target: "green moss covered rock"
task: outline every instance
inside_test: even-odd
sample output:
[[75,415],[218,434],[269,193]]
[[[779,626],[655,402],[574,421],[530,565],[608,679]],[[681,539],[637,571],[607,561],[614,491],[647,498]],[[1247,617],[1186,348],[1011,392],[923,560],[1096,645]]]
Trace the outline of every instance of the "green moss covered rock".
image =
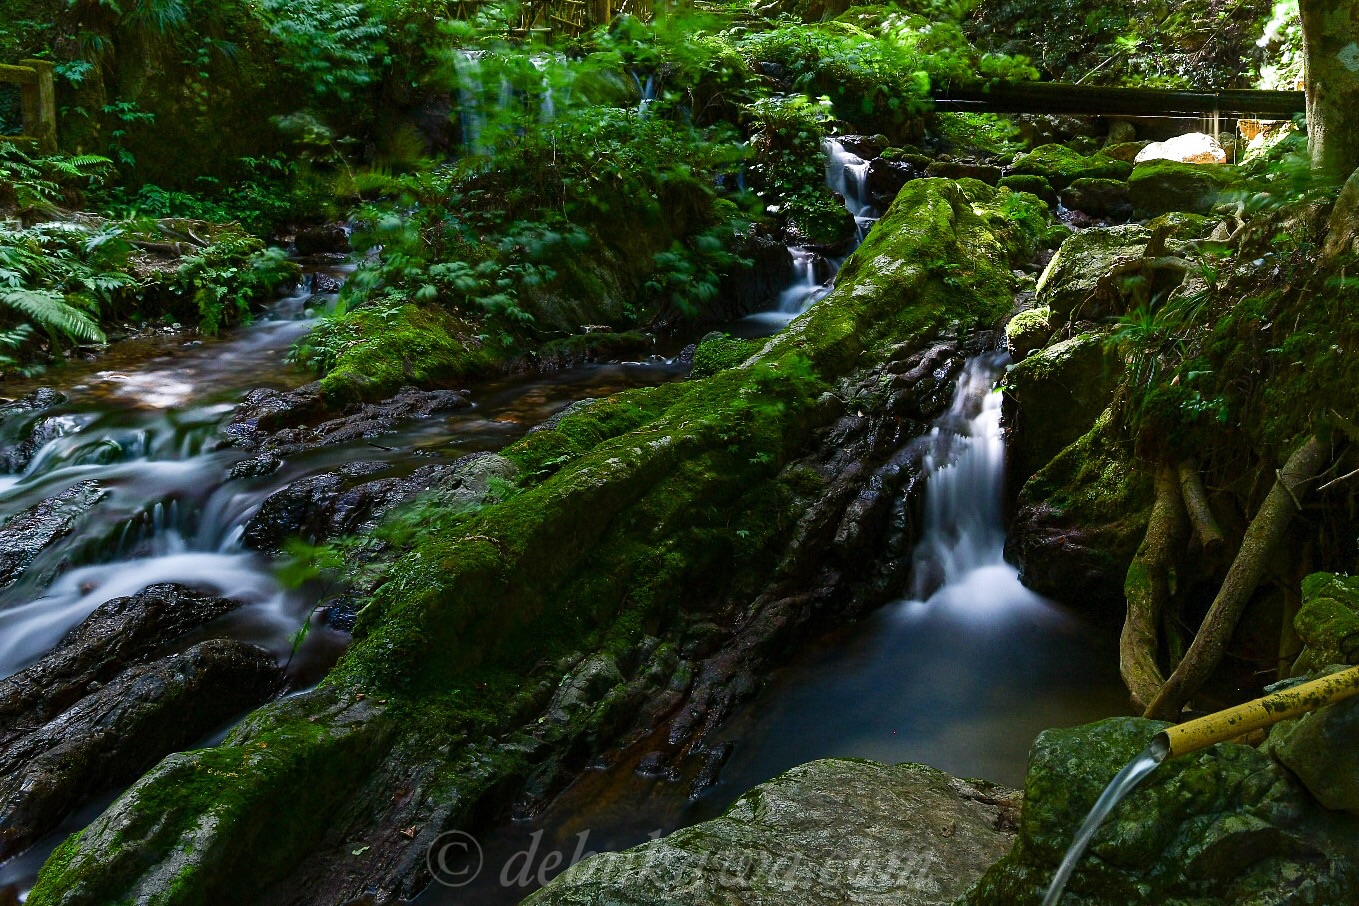
[[1317,573],[1306,577],[1302,587],[1303,604],[1293,623],[1305,647],[1293,669],[1296,675],[1308,674],[1334,664],[1359,664],[1359,578],[1326,573]]
[[1024,311],[1014,316],[1007,324],[1005,330],[1007,345],[1014,361],[1021,361],[1032,352],[1043,347],[1052,334],[1051,308],[1039,307]]
[[740,365],[761,349],[765,342],[718,334],[705,337],[695,350],[692,373],[693,377],[703,377]]
[[1040,198],[1050,205],[1056,205],[1059,196],[1045,177],[1038,175],[1015,174],[1002,177],[997,185],[1016,191],[1030,193]]
[[1103,301],[1096,295],[1102,278],[1119,263],[1140,258],[1150,238],[1150,231],[1137,223],[1113,227],[1092,229],[1074,233],[1065,240],[1038,279],[1036,290],[1038,305],[1050,307],[1055,315],[1063,319],[1097,316],[1103,312]]
[[1084,213],[1092,217],[1125,220],[1134,212],[1126,181],[1115,179],[1082,177],[1073,181],[1061,194],[1061,202],[1066,208]]
[[1235,182],[1237,177],[1233,167],[1211,164],[1191,164],[1172,161],[1156,160],[1139,164],[1128,178],[1130,197],[1139,217],[1152,217],[1173,211],[1183,211],[1206,215],[1216,205],[1221,194]]
[[1062,451],[1026,482],[1011,479],[1022,486],[1006,546],[1006,557],[1018,566],[1025,585],[1043,594],[1120,616],[1125,605],[1123,587],[1128,567],[1144,535],[1152,500],[1151,473],[1134,458],[1131,443],[1106,409],[1083,436]]
[[327,403],[333,407],[390,396],[405,385],[435,386],[488,370],[497,359],[497,354],[483,344],[472,326],[445,308],[407,304],[395,306],[373,305],[352,310],[335,319],[322,322],[308,340],[303,356],[327,372],[319,384]]
[[1127,179],[1133,168],[1130,163],[1110,157],[1098,155],[1086,156],[1063,145],[1050,144],[1043,145],[1017,157],[1009,169],[1010,174],[1043,176],[1058,191],[1064,189],[1074,181],[1082,178]]
[[[1255,748],[1224,744],[1164,763],[1112,813],[1073,876],[1062,902],[1071,906],[1157,906],[1335,904],[1359,901],[1359,818],[1323,809],[1280,764]],[[989,870],[962,902],[972,906],[1037,906],[1077,828],[1109,780],[1167,725],[1137,718],[1118,718],[1072,729],[1046,731],[1038,737],[1031,754],[1019,838],[1012,852]]]
[[1104,333],[1089,332],[1064,340],[1030,355],[1010,370],[1005,380],[1005,408],[1012,473],[1021,481],[1027,480],[1065,448],[1087,433],[1108,405],[1122,376],[1122,364],[1118,356],[1107,351]]

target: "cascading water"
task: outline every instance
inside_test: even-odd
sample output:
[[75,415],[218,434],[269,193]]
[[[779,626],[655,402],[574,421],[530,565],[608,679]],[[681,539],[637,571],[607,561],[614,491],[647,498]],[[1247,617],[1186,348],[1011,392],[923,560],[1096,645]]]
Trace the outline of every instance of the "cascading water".
[[736,747],[719,786],[734,795],[799,764],[826,757],[864,757],[888,763],[923,762],[961,776],[982,776],[1018,785],[1033,738],[1047,727],[1079,724],[1120,712],[1127,701],[1107,640],[1066,615],[1059,607],[1021,585],[1016,568],[1004,561],[1004,500],[1005,450],[1000,420],[1001,395],[993,388],[1009,359],[1001,352],[973,357],[961,371],[951,406],[905,453],[924,481],[910,583],[903,600],[887,605],[798,659],[774,681],[758,709],[728,730]]
[[1004,559],[1005,532],[1001,505],[1004,475],[1004,442],[1000,422],[1001,395],[993,390],[997,375],[1009,358],[1004,352],[974,358],[961,373],[951,407],[917,444],[922,449],[921,466],[927,478],[922,533],[914,551],[911,578],[912,598],[924,601],[937,594],[954,594],[953,588],[970,593],[989,587],[1013,587],[1018,574]]
[[750,315],[747,320],[758,325],[781,329],[831,292],[837,274],[847,257],[864,239],[880,215],[867,197],[866,180],[868,162],[848,151],[840,141],[828,138],[822,143],[826,158],[826,185],[844,199],[845,207],[855,219],[856,233],[851,247],[840,257],[829,256],[823,250],[810,246],[795,245],[787,247],[793,267],[789,282],[780,293],[774,310]]

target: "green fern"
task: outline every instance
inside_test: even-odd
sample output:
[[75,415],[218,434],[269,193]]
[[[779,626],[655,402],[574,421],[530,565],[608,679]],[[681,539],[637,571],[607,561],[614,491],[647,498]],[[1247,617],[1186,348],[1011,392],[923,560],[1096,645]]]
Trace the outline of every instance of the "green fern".
[[19,312],[35,324],[56,336],[76,342],[93,343],[105,343],[106,338],[103,332],[88,315],[66,302],[62,294],[54,290],[38,289],[0,289],[0,304]]

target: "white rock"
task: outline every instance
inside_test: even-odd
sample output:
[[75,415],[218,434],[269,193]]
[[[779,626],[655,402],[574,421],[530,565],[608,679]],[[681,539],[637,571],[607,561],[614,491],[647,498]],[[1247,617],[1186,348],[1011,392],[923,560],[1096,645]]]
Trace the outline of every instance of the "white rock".
[[1135,158],[1135,164],[1153,160],[1169,160],[1190,163],[1224,164],[1227,158],[1226,153],[1217,140],[1211,136],[1203,133],[1187,133],[1162,142],[1155,142],[1142,149]]

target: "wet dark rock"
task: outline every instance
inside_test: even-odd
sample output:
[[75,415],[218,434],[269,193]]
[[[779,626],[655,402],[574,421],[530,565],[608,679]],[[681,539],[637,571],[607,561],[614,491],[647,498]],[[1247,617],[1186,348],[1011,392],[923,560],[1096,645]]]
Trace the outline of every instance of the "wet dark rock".
[[25,396],[0,406],[0,474],[23,472],[43,445],[65,433],[66,427],[61,421],[44,416],[47,412],[65,403],[67,399],[65,395],[51,388],[40,388]]
[[229,424],[233,427],[237,426],[267,432],[293,426],[325,414],[325,405],[318,383],[312,383],[290,391],[281,391],[269,389],[259,389],[248,393],[233,412]]
[[0,588],[13,584],[47,546],[77,530],[91,512],[107,493],[96,481],[88,480],[77,483],[56,495],[40,502],[13,516],[0,527]]
[[229,474],[231,479],[242,479],[262,477],[269,475],[281,468],[284,461],[276,455],[265,453],[236,463],[231,469]]
[[[343,286],[342,281],[335,277],[321,272],[317,272],[310,275],[309,286],[311,292],[316,297],[339,293]],[[314,299],[308,299],[310,305]]]
[[348,253],[351,249],[348,230],[341,224],[330,224],[321,226],[310,227],[298,231],[293,242],[298,255],[305,256],[328,253]]
[[735,268],[722,276],[717,298],[713,304],[718,307],[722,316],[735,319],[755,311],[766,310],[773,306],[781,291],[787,286],[792,270],[792,261],[787,245],[779,238],[754,229],[750,235],[739,239],[731,251],[752,262],[750,267]]
[[884,150],[891,146],[890,140],[885,135],[848,135],[836,137],[838,142],[849,152],[865,160],[870,160],[881,155]]
[[1062,192],[1060,198],[1062,205],[1069,209],[1082,212],[1093,217],[1116,220],[1125,220],[1132,216],[1133,207],[1127,182],[1120,180],[1097,178],[1082,178],[1074,181]]
[[980,781],[963,781],[923,765],[890,766],[868,761],[830,759],[799,766],[745,794],[723,817],[690,827],[625,852],[601,854],[581,862],[524,902],[529,906],[650,906],[660,902],[676,906],[808,906],[893,903],[902,906],[944,906],[951,903],[1012,843],[1018,794]]
[[376,503],[380,493],[368,493],[376,482],[362,485],[346,496],[355,480],[382,473],[391,467],[381,461],[363,461],[346,464],[333,472],[307,477],[291,484],[266,498],[244,529],[243,543],[249,548],[266,551],[279,551],[288,539],[296,537],[312,542],[344,533],[347,526],[360,524]]
[[129,669],[79,701],[54,720],[0,746],[0,859],[14,854],[56,827],[64,816],[104,790],[130,782],[170,752],[189,746],[228,720],[261,703],[278,689],[283,675],[271,654],[257,647],[229,640],[212,640],[161,660]]
[[891,363],[887,370],[892,376],[890,386],[893,391],[889,409],[892,414],[920,420],[930,419],[942,413],[950,404],[955,385],[954,381],[964,362],[954,343],[939,343],[919,355],[904,361]]
[[908,163],[878,157],[870,161],[865,176],[865,188],[871,201],[881,209],[885,209],[907,182],[921,174]]
[[425,391],[407,387],[388,399],[378,403],[366,404],[341,417],[328,420],[312,427],[290,427],[278,432],[264,442],[263,451],[285,457],[302,451],[376,437],[394,431],[402,422],[471,407],[471,403],[463,394],[450,390]]
[[127,667],[147,660],[173,640],[241,606],[238,601],[210,595],[180,585],[164,584],[150,586],[136,595],[106,601],[74,629],[46,656],[13,676],[0,681],[0,746],[43,725],[77,702],[89,689],[108,683]]
[[352,632],[356,623],[361,602],[355,597],[351,595],[346,595],[330,602],[321,610],[321,615],[327,626],[338,631],[347,633]]
[[450,505],[466,506],[481,502],[491,491],[492,479],[510,479],[517,471],[509,461],[492,454],[472,454],[453,463],[424,466],[405,476],[363,480],[390,468],[385,462],[353,462],[329,473],[301,479],[268,497],[245,527],[243,542],[248,548],[275,553],[292,537],[314,542],[353,533],[372,526],[389,510],[424,493],[438,490]]

